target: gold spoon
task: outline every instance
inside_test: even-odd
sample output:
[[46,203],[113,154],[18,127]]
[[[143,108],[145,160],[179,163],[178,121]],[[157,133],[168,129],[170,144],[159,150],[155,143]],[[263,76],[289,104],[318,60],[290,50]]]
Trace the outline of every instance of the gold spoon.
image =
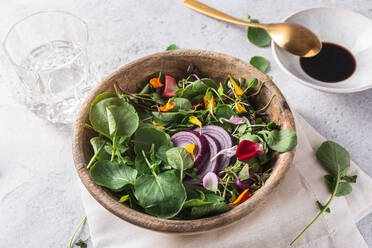
[[300,25],[293,23],[279,23],[265,24],[253,23],[241,20],[228,15],[210,7],[199,2],[194,0],[185,0],[184,5],[204,14],[217,19],[236,24],[241,25],[252,27],[259,28],[266,30],[273,40],[278,46],[291,53],[301,57],[310,57],[314,56],[319,53],[322,47],[322,43],[314,33],[308,29]]

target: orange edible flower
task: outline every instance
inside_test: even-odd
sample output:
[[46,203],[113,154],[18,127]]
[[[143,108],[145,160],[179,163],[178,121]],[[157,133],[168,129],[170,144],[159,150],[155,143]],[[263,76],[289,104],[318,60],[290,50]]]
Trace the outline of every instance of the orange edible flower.
[[198,104],[192,106],[195,111],[198,107],[202,106],[202,103],[198,103]]
[[168,102],[163,106],[162,107],[158,107],[159,110],[163,112],[166,112],[173,109],[175,105],[175,104],[173,101],[172,103],[170,102],[174,99],[170,98],[169,98]]
[[236,200],[229,205],[237,205],[243,202],[249,198],[250,196],[249,189],[246,189],[235,199]]
[[244,91],[239,87],[235,81],[231,76],[230,74],[229,76],[228,76],[232,84],[233,84],[236,95],[237,95],[239,96],[244,94]]
[[161,76],[160,72],[158,78],[153,78],[148,82],[155,88],[159,88],[165,85],[160,82],[160,76]]
[[152,121],[152,123],[153,125],[161,128],[161,129],[165,129],[165,127],[158,123],[154,121]]
[[236,103],[235,106],[235,110],[239,113],[243,112],[247,112],[247,111],[244,107],[244,106],[239,103]]
[[209,101],[205,95],[204,98],[204,103],[205,107],[209,109],[211,112],[212,110],[212,109],[215,105],[214,97],[213,94],[211,98]]

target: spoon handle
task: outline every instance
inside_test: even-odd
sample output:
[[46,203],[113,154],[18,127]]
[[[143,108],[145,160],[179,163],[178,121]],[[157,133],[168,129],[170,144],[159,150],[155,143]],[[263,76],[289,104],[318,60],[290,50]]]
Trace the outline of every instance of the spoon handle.
[[195,0],[184,0],[184,5],[197,11],[204,14],[217,19],[228,22],[240,25],[255,27],[262,28],[266,29],[266,26],[261,24],[248,22],[235,18],[217,10],[206,5]]

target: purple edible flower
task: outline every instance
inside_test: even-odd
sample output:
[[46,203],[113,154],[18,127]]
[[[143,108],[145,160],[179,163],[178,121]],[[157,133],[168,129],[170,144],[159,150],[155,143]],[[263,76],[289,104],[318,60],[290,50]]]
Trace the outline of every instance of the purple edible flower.
[[237,176],[235,176],[236,178],[236,184],[239,188],[244,189],[244,190],[249,188],[249,187],[248,183],[247,185],[242,183]]

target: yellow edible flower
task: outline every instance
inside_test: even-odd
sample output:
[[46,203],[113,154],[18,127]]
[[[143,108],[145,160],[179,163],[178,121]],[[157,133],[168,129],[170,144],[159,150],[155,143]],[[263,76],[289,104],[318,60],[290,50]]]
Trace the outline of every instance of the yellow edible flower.
[[189,118],[189,122],[196,125],[200,127],[202,127],[202,124],[198,118],[194,116],[190,116]]
[[185,148],[187,151],[188,152],[193,156],[194,159],[194,157],[195,143],[191,143],[193,144],[187,145],[186,144]]
[[247,112],[247,111],[244,107],[244,106],[239,103],[235,103],[235,110],[239,113],[243,112]]
[[175,105],[175,103],[174,102],[170,102],[174,99],[170,98],[167,103],[163,106],[162,107],[158,107],[159,110],[163,112],[166,112],[173,109]]
[[234,90],[236,94],[237,95],[239,96],[244,94],[244,91],[239,87],[235,81],[231,76],[230,74],[229,76],[228,76],[230,80],[234,87]]
[[152,121],[152,123],[153,125],[161,128],[161,129],[165,129],[165,127],[158,123],[154,121]]

